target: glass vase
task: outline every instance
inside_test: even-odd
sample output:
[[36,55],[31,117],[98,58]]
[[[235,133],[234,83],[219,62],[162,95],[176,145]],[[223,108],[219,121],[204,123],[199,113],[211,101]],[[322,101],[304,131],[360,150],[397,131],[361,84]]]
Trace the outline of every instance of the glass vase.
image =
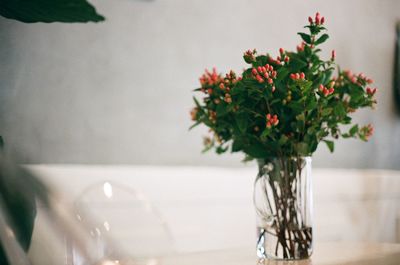
[[254,184],[254,202],[257,218],[257,255],[259,258],[292,260],[309,258],[311,256],[313,247],[312,228],[312,214],[313,210],[311,168],[311,157],[277,157],[275,158],[258,160],[259,171]]

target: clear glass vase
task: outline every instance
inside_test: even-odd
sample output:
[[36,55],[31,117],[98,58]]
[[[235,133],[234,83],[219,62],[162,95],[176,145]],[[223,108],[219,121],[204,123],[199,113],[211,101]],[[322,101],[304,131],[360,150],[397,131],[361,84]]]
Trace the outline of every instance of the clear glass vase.
[[257,256],[260,258],[292,260],[309,258],[312,253],[312,220],[313,206],[311,170],[311,157],[277,157],[275,158],[258,160],[259,170],[254,186],[254,201],[257,217]]

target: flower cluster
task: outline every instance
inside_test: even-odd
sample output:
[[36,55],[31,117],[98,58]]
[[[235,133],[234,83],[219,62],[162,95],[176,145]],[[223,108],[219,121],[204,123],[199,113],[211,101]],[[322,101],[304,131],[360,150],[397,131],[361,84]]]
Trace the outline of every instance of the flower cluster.
[[334,90],[334,88],[332,87],[328,88],[321,84],[320,83],[319,90],[325,97],[329,95],[333,94]]
[[279,122],[279,120],[277,116],[278,115],[274,115],[268,114],[266,116],[266,126],[267,128],[271,128],[273,126],[277,126]]
[[222,76],[218,74],[217,73],[216,68],[213,68],[212,72],[210,72],[206,69],[204,74],[199,78],[200,84],[203,86],[211,86],[222,81]]
[[374,130],[374,129],[372,125],[370,124],[368,124],[368,125],[361,128],[361,132],[364,136],[367,141],[373,134]]
[[253,67],[251,72],[253,76],[253,78],[257,80],[259,83],[263,83],[266,82],[270,85],[272,85],[272,89],[273,93],[275,91],[275,87],[273,86],[274,80],[272,79],[275,79],[277,75],[277,72],[275,71],[273,66],[269,64],[264,65],[266,66],[258,66],[257,68]]
[[290,74],[290,78],[293,80],[303,80],[305,79],[305,75],[304,72],[300,72],[302,73],[294,73]]
[[257,53],[256,49],[252,49],[254,50],[248,50],[245,52],[243,57],[244,57],[245,62],[250,63],[254,62],[256,57],[256,53]]
[[325,18],[324,17],[320,17],[320,13],[318,11],[315,16],[315,18],[313,21],[312,17],[309,17],[308,20],[311,25],[315,24],[316,25],[323,25],[325,21]]
[[[206,150],[213,148],[219,153],[223,153],[230,149],[233,152],[243,151],[247,158],[264,158],[276,156],[297,156],[312,155],[320,142],[325,142],[330,150],[333,151],[334,139],[352,137],[367,141],[374,131],[371,125],[361,126],[354,124],[347,130],[345,125],[351,125],[352,119],[350,115],[360,108],[373,107],[376,103],[375,95],[378,89],[370,87],[374,81],[363,74],[353,74],[350,70],[343,71],[335,64],[336,54],[335,49],[328,60],[321,59],[319,46],[327,40],[329,36],[324,31],[325,18],[318,13],[314,17],[310,17],[308,26],[309,33],[299,32],[302,41],[295,51],[290,51],[280,48],[277,55],[265,54],[258,54],[255,49],[246,51],[243,55],[244,60],[249,66],[240,75],[231,70],[226,75],[219,74],[215,68],[211,71],[206,70],[200,78],[200,88],[195,89],[203,94],[202,102],[194,98],[196,106],[190,113],[195,125],[203,124],[210,128],[213,136],[206,139],[205,146]],[[336,77],[331,76],[337,71]]]

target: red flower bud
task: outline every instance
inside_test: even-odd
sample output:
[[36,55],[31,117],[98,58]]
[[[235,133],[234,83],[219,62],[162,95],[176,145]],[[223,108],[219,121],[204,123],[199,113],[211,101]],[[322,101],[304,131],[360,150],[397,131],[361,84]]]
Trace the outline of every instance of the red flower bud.
[[308,20],[311,25],[313,22],[313,20],[309,15]]
[[372,89],[368,87],[366,90],[367,94],[371,96],[372,96],[376,93],[377,89],[377,88]]
[[303,79],[305,79],[305,75],[302,71],[300,74],[300,78]]
[[264,76],[265,78],[269,78],[269,74],[266,72],[265,71]]
[[320,23],[322,24],[320,25],[324,24],[325,20],[324,16],[323,18],[322,16]]
[[268,83],[271,84],[273,83],[273,80],[270,78],[268,78]]
[[320,23],[320,15],[318,11],[315,16],[315,22],[318,26]]
[[262,72],[262,68],[259,66],[258,65],[257,70],[260,74]]
[[298,73],[295,74],[295,78],[296,80],[300,79],[300,74]]
[[252,70],[252,74],[255,75],[257,75],[257,71],[254,67]]
[[279,51],[282,56],[284,53],[284,49],[282,48],[280,48]]
[[336,51],[334,50],[332,50],[331,55],[331,60],[334,61],[336,57]]

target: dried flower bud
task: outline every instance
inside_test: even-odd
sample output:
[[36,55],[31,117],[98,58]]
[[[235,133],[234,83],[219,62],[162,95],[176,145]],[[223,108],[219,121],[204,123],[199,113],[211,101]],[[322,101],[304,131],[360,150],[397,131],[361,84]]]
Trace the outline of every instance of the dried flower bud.
[[191,118],[194,122],[195,121],[197,117],[198,109],[196,106],[195,108],[193,108],[190,112]]

